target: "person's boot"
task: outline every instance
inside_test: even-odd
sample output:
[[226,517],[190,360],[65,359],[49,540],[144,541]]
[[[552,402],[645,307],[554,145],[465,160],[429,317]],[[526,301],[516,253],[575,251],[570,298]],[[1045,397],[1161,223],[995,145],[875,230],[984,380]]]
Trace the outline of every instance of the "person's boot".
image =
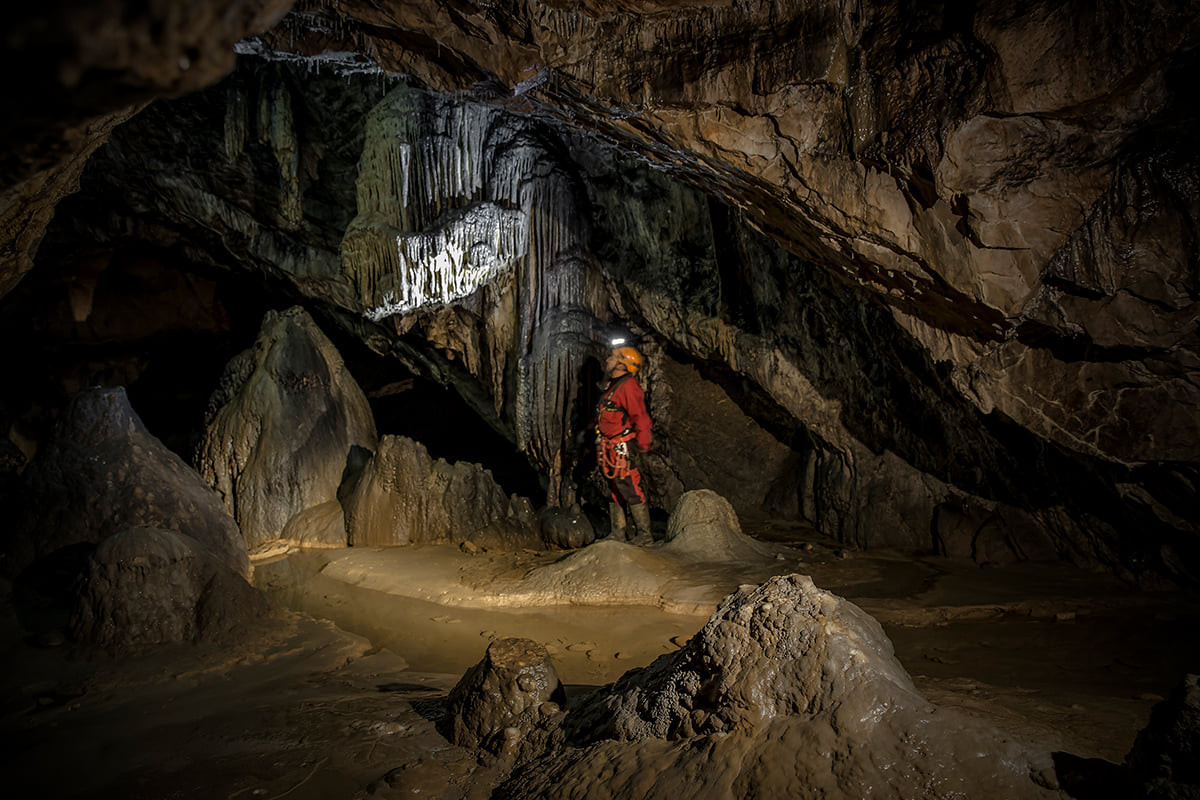
[[618,541],[627,541],[626,530],[627,525],[625,514],[621,505],[615,502],[611,502],[609,507],[610,515],[610,531],[609,538]]
[[653,543],[650,521],[650,506],[646,503],[641,503],[630,507],[630,513],[633,518],[637,533],[631,542],[636,545],[645,545]]

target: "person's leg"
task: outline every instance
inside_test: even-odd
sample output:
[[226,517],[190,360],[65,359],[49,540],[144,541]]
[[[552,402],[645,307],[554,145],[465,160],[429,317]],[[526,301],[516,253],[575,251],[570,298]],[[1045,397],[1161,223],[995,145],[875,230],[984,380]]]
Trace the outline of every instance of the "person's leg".
[[627,506],[632,517],[638,534],[630,540],[636,544],[648,544],[653,541],[649,518],[649,507],[642,489],[640,472],[636,469],[631,471],[629,477],[613,480],[614,497],[618,497]]
[[624,511],[620,503],[615,499],[610,501],[609,511],[610,513],[610,531],[609,538],[621,541],[627,540],[626,527],[626,519]]

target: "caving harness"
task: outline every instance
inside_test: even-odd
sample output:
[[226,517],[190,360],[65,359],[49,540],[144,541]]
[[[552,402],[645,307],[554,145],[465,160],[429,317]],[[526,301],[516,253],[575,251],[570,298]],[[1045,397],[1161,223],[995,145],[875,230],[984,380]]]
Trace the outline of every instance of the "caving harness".
[[[636,437],[636,431],[628,427],[628,414],[625,408],[613,402],[612,397],[623,381],[634,376],[627,374],[612,382],[599,401],[597,419],[597,462],[602,473],[608,479],[617,480],[629,477],[633,471],[629,459],[629,441]],[[606,436],[600,431],[599,422],[600,414],[607,413],[621,413],[624,428],[614,436]]]

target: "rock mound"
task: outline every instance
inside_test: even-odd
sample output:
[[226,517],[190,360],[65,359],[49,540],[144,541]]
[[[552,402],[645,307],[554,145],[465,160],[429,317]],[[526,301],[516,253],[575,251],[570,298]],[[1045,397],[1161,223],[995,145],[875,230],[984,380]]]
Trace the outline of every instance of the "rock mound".
[[[334,500],[354,448],[374,449],[377,440],[373,417],[366,397],[347,370],[337,350],[303,308],[295,307],[282,312],[268,312],[253,347],[231,360],[211,401],[205,433],[197,454],[199,474],[221,495],[228,510],[236,519],[249,549],[281,537],[290,519],[305,510]],[[337,541],[322,544],[345,545],[345,533],[334,530]]]
[[199,542],[178,532],[140,525],[120,532],[102,541],[89,560],[71,622],[71,633],[77,641],[105,647],[124,647],[219,639],[239,629],[246,622],[265,615],[269,607],[265,597],[210,554]]
[[704,628],[683,647],[590,696],[568,714],[562,726],[568,745],[522,767],[496,794],[507,798],[691,797],[910,798],[1027,798],[1057,796],[1045,787],[1053,773],[1048,753],[1038,763],[1024,747],[958,713],[933,707],[916,691],[878,623],[854,605],[815,587],[809,578],[792,574],[742,589],[726,598]]
[[565,692],[545,646],[532,640],[509,638],[490,643],[483,660],[468,671],[450,693],[448,704],[447,734],[453,743],[466,747],[484,749],[496,754],[508,754],[533,730],[544,727],[560,710],[565,703]]
[[192,538],[237,575],[248,576],[249,566],[245,545],[235,523],[218,498],[184,461],[149,433],[130,405],[124,388],[83,390],[69,402],[53,435],[22,474],[17,513],[7,540],[8,568],[15,573],[40,557],[74,544],[99,542],[130,527],[149,526],[176,531]]
[[423,445],[406,437],[387,435],[380,440],[378,449],[363,469],[353,489],[344,499],[349,543],[353,546],[387,546],[469,540],[483,542],[490,546],[529,547],[542,545],[519,498],[508,498],[488,470],[476,464],[462,462],[454,464],[432,459]]
[[525,582],[525,590],[549,603],[608,604],[656,604],[675,573],[670,564],[657,554],[626,543],[604,538],[549,565],[530,571]]
[[720,561],[753,561],[772,558],[775,551],[742,533],[736,513],[728,501],[712,490],[689,491],[681,496],[670,516],[663,551],[688,560],[711,562]]

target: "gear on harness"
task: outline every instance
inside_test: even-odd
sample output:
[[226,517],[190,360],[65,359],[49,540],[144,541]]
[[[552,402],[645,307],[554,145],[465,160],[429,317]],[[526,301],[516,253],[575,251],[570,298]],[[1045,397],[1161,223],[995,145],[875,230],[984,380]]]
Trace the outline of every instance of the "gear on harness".
[[618,479],[628,477],[632,472],[629,455],[629,443],[637,434],[633,431],[627,430],[614,437],[606,437],[600,434],[597,427],[597,462],[602,473],[608,479]]

